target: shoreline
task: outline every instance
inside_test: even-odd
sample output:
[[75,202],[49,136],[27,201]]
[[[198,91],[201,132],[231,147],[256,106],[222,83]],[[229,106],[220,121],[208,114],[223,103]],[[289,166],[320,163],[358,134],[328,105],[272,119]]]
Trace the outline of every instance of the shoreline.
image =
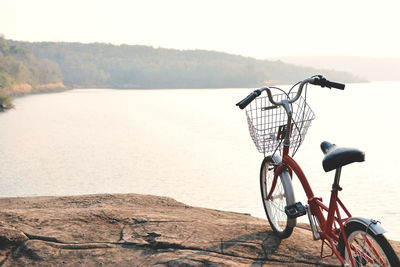
[[10,88],[5,88],[4,92],[0,93],[0,112],[4,112],[11,109],[16,108],[12,102],[14,98],[26,96],[31,95],[39,94],[58,93],[72,89],[68,87],[61,83],[55,83],[53,84],[41,84],[34,87],[28,84],[18,84],[14,85]]

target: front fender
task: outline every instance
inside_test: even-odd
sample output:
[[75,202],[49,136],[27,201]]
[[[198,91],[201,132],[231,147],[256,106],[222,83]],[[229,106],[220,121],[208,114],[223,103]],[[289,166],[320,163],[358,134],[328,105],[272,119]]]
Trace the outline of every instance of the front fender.
[[379,235],[384,233],[387,231],[381,226],[380,222],[372,219],[369,219],[361,217],[352,217],[345,222],[345,226],[347,226],[353,223],[359,223],[365,225],[367,231],[367,229],[368,229],[372,231],[375,235]]

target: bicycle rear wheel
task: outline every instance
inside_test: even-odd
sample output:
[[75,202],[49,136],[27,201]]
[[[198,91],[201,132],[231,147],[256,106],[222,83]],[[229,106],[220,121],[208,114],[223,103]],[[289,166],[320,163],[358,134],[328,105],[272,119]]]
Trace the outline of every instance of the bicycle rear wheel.
[[296,219],[288,218],[285,212],[285,207],[295,203],[295,199],[289,173],[286,170],[279,174],[276,185],[271,198],[267,200],[267,197],[271,189],[274,177],[274,170],[277,164],[281,159],[277,156],[267,156],[262,163],[260,173],[260,180],[261,194],[264,207],[268,220],[274,232],[281,238],[286,238],[290,236],[296,224]]
[[342,236],[339,243],[339,250],[346,261],[351,267],[351,257],[353,258],[357,266],[393,266],[400,266],[399,260],[393,249],[387,240],[383,235],[375,235],[371,230],[366,231],[366,226],[358,222],[354,222],[346,226],[345,230],[348,241],[351,248],[351,256],[347,253]]

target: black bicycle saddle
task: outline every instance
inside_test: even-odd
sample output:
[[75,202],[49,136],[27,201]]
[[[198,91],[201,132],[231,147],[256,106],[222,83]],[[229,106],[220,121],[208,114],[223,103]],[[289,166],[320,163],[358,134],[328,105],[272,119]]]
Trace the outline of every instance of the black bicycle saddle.
[[330,171],[349,164],[355,162],[363,162],[365,159],[365,153],[357,149],[353,148],[345,148],[339,147],[334,144],[330,144],[332,143],[325,141],[321,143],[321,149],[325,155],[325,156],[322,162],[323,168],[326,173]]

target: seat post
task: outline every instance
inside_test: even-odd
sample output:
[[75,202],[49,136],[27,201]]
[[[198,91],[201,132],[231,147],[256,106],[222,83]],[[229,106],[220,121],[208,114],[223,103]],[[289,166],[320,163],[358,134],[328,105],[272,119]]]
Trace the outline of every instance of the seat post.
[[339,190],[339,192],[342,188],[339,185],[340,180],[341,172],[342,167],[338,167],[335,172],[334,185],[333,183],[332,190]]

